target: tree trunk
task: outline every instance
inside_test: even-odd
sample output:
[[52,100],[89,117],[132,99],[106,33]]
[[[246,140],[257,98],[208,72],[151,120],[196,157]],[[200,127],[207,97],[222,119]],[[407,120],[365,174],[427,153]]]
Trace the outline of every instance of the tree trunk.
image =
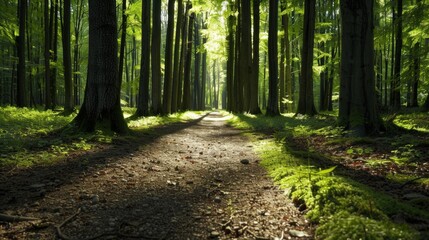
[[249,0],[241,0],[240,14],[241,28],[241,34],[240,51],[239,55],[240,59],[239,61],[240,75],[240,80],[241,84],[240,91],[242,92],[242,96],[243,110],[247,112],[249,111],[250,89],[250,84],[252,81],[252,57],[251,34],[251,5]]
[[168,0],[168,14],[167,33],[166,37],[165,58],[164,84],[163,103],[163,114],[167,114],[171,113],[172,98],[172,94],[173,80],[172,81],[173,73],[173,48],[174,18],[174,14],[175,0]]
[[278,0],[269,0],[269,26],[268,41],[269,77],[269,86],[268,103],[267,108],[266,115],[270,116],[274,116],[279,115],[278,100],[278,71],[277,42],[278,36],[277,38],[278,24]]
[[[204,52],[202,54],[202,61],[201,63],[202,67],[201,72],[202,70],[201,79],[201,89],[200,102],[200,106],[199,110],[205,110],[205,106],[206,106],[205,102],[206,94],[205,96],[206,91],[207,71],[207,52],[205,48],[204,48]],[[204,18],[203,16],[202,29],[205,31],[207,31],[207,13],[204,14],[206,14]],[[207,37],[205,35],[202,37],[203,43],[202,41],[203,47],[207,42]]]
[[261,112],[259,105],[259,97],[258,93],[259,83],[259,44],[260,38],[259,40],[260,26],[260,0],[253,0],[253,17],[254,15],[253,22],[253,51],[252,70],[250,78],[250,97],[249,95],[250,100],[249,113],[254,114],[260,114]]
[[401,56],[403,40],[402,39],[402,0],[397,0],[397,13],[396,22],[393,24],[396,24],[396,32],[395,43],[396,41],[395,56],[394,74],[393,85],[393,90],[392,94],[393,94],[392,99],[393,101],[392,106],[394,110],[399,110],[401,107],[401,96],[400,92],[401,84]]
[[178,0],[178,13],[176,27],[176,33],[174,47],[174,63],[173,70],[172,99],[171,112],[175,113],[178,109],[178,105],[179,103],[178,99],[179,83],[180,73],[181,73],[179,69],[180,63],[180,50],[181,46],[180,42],[181,38],[181,33],[183,25],[183,8],[184,8],[183,4],[183,0]]
[[187,2],[184,17],[184,22],[182,26],[182,38],[181,53],[179,67],[178,89],[177,96],[177,102],[178,106],[182,111],[183,109],[183,103],[182,99],[184,88],[184,83],[185,73],[186,63],[188,51],[187,52],[188,42],[188,35],[190,35],[192,40],[192,34],[188,34],[188,24],[189,20],[188,13],[192,6],[190,2]]
[[373,9],[373,0],[342,0],[341,4],[342,30],[340,92],[339,115],[339,124],[352,131],[354,135],[361,136],[378,132],[383,129],[382,122],[377,107],[375,89],[374,54]]
[[44,41],[45,41],[44,57],[45,75],[45,109],[51,109],[52,107],[51,87],[50,76],[50,44],[49,13],[49,0],[45,0],[44,3],[44,24],[45,30],[44,28],[45,37]]
[[67,115],[72,112],[74,107],[73,102],[73,98],[72,75],[71,52],[71,38],[70,33],[71,11],[71,5],[70,0],[64,0],[64,15],[62,31],[63,53],[64,78],[65,88],[65,96],[64,111]]
[[[234,112],[234,93],[233,89],[234,79],[235,49],[234,34],[234,24],[236,20],[235,15],[231,13],[228,17],[227,20],[228,31],[227,40],[227,74],[226,78],[227,84],[227,110],[232,112],[233,110]],[[230,1],[229,0],[228,4],[232,13],[233,9],[234,11],[234,4]],[[215,71],[215,69],[212,70]]]
[[[279,88],[279,101],[280,111],[282,114],[285,110],[285,105],[284,101],[285,97],[285,54],[286,50],[285,37],[285,33],[282,38],[280,40],[280,59]],[[281,28],[283,32],[287,32],[287,28],[285,26],[286,16],[284,13],[281,17]],[[280,7],[282,12],[286,9],[286,5],[284,1],[282,1]]]
[[418,107],[418,87],[420,79],[420,55],[419,57],[420,51],[420,43],[416,43],[413,48],[414,55],[413,58],[413,62],[412,66],[413,66],[412,73],[412,77],[411,96],[410,107]]
[[[118,78],[122,81],[124,65],[124,61],[126,60],[125,51],[126,47],[127,23],[127,13],[126,15],[127,3],[126,5],[127,0],[122,0],[122,14],[121,33],[120,48],[119,57],[118,74]],[[129,97],[127,100],[128,104],[129,102]],[[129,79],[127,77],[127,83]],[[128,74],[128,70],[126,73]]]
[[52,100],[52,104],[51,108],[54,110],[57,104],[57,71],[58,67],[57,63],[58,59],[58,15],[59,7],[58,0],[51,0],[51,4],[50,25],[50,47],[52,55],[51,56],[52,62],[54,63],[54,67],[52,68],[50,72],[50,76],[51,86],[50,93]]
[[285,72],[286,90],[286,100],[287,98],[288,102],[286,105],[288,113],[293,111],[292,107],[293,95],[293,85],[292,81],[291,62],[291,52],[290,48],[291,48],[289,37],[288,28],[289,30],[289,16],[287,13],[285,16],[284,32],[285,36],[286,52],[286,68]]
[[102,1],[94,0],[89,0],[89,46],[88,69],[88,77],[85,92],[84,102],[79,112],[74,121],[80,130],[91,132],[95,130],[97,122],[104,126],[109,125],[111,130],[120,134],[124,134],[128,132],[128,128],[123,116],[120,104],[120,98],[121,82],[118,78],[118,61],[117,52],[118,48],[117,37],[116,0],[106,0]]
[[188,29],[188,34],[187,49],[184,73],[183,93],[182,110],[186,111],[191,109],[191,68],[192,52],[193,38],[192,40],[193,34],[193,28],[195,17],[195,13],[192,13],[189,18]]
[[200,45],[200,33],[199,29],[200,25],[200,15],[198,15],[195,19],[195,32],[194,30],[195,38],[195,43],[194,52],[195,56],[194,61],[194,80],[193,95],[192,93],[193,99],[192,103],[193,109],[193,110],[197,110],[200,108],[199,104],[199,100],[201,92],[200,85],[200,73],[201,55],[199,51]]
[[299,98],[297,114],[311,115],[310,116],[317,114],[314,104],[313,83],[313,77],[312,79],[313,71],[313,55],[314,41],[315,19],[315,0],[306,0],[304,8],[304,24],[302,56],[301,73],[301,78],[299,90]]
[[235,60],[234,70],[235,74],[234,75],[234,87],[233,85],[234,93],[234,112],[239,113],[243,112],[243,92],[241,80],[241,73],[240,69],[241,63],[240,51],[241,47],[241,26],[241,17],[240,2],[242,1],[238,0],[240,1],[236,1],[236,7],[238,12],[236,30],[235,29],[236,34],[235,45],[235,57],[234,62]]
[[161,95],[161,1],[153,1],[152,32],[151,56],[152,64],[152,105],[151,110],[152,108],[152,114],[157,115],[162,114]]
[[27,94],[26,85],[26,75],[25,42],[26,20],[27,0],[19,0],[18,8],[19,24],[19,35],[16,40],[17,46],[18,57],[17,78],[17,89],[16,102],[18,107],[24,107],[28,106]]
[[139,92],[137,106],[136,116],[149,116],[149,89],[150,67],[150,55],[149,53],[151,48],[150,43],[150,10],[151,0],[142,0],[142,38],[141,61],[140,75],[139,86]]

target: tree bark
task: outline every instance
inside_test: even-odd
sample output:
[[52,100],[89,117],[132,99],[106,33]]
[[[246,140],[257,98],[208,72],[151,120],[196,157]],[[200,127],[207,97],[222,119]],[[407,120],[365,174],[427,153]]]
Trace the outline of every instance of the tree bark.
[[199,52],[200,44],[200,30],[199,32],[201,16],[197,15],[194,22],[195,24],[195,32],[194,30],[195,38],[194,36],[195,42],[194,53],[195,57],[194,58],[194,79],[193,84],[194,82],[192,97],[193,95],[192,107],[193,105],[193,110],[197,110],[200,109],[199,102],[201,92],[200,85],[200,80],[201,82],[200,75],[201,53]]
[[395,53],[395,58],[394,73],[392,97],[393,103],[392,101],[392,106],[394,110],[399,110],[401,107],[401,96],[400,92],[401,84],[401,56],[403,40],[402,39],[402,9],[403,7],[402,0],[397,0],[397,15],[396,20],[394,24],[396,25],[396,35],[395,40],[396,44]]
[[26,24],[26,20],[27,0],[19,0],[18,5],[19,27],[19,35],[16,40],[17,46],[18,57],[17,78],[17,89],[16,102],[18,107],[24,107],[28,106],[27,94],[26,87],[26,74],[25,51],[25,38]]
[[80,130],[90,132],[94,131],[98,123],[105,127],[108,126],[111,130],[120,134],[125,134],[129,131],[123,116],[120,104],[120,98],[121,82],[118,78],[118,61],[117,52],[118,48],[117,37],[116,0],[106,0],[102,1],[94,0],[89,0],[89,46],[88,69],[88,77],[85,92],[84,102],[77,116],[73,121]]
[[[126,5],[127,0],[122,0],[122,14],[121,33],[120,48],[119,53],[119,57],[118,74],[118,78],[122,80],[123,75],[124,63],[126,57],[125,55],[126,43],[126,39],[127,31],[126,33],[127,27],[127,13],[126,15],[127,3]],[[129,105],[129,97],[127,100]]]
[[183,103],[182,98],[184,90],[184,83],[186,63],[188,51],[187,52],[188,42],[188,36],[191,35],[191,40],[192,38],[192,34],[188,34],[188,28],[189,16],[188,12],[192,7],[191,3],[188,1],[186,5],[186,8],[184,16],[184,22],[182,26],[182,36],[181,53],[179,67],[178,89],[177,95],[177,99],[178,109],[184,110],[183,109]]
[[299,100],[298,105],[297,114],[309,115],[311,116],[317,113],[314,105],[313,82],[313,77],[312,79],[313,71],[313,55],[314,41],[315,19],[315,0],[306,0],[304,7],[304,24],[302,56],[301,61],[302,61],[301,68],[301,75],[299,91]]
[[64,0],[64,16],[62,30],[63,55],[64,76],[65,90],[65,95],[64,112],[67,114],[72,113],[74,107],[73,102],[72,74],[71,51],[71,37],[70,33],[71,13],[71,5],[70,0]]
[[193,34],[193,29],[195,17],[195,13],[192,13],[189,18],[188,27],[188,33],[187,50],[185,64],[184,74],[183,93],[182,110],[186,111],[191,109],[191,68],[192,52],[193,38],[192,40]]
[[278,55],[277,57],[278,51],[277,42],[278,36],[277,38],[278,24],[278,0],[269,0],[269,27],[268,40],[269,76],[269,86],[268,103],[267,108],[266,115],[273,116],[280,115],[278,104]]
[[241,23],[240,32],[241,37],[239,58],[240,82],[240,94],[242,94],[242,98],[243,110],[247,112],[249,111],[250,89],[250,85],[252,73],[252,58],[251,35],[251,5],[249,0],[241,0],[240,13],[240,19]]
[[174,18],[174,14],[175,0],[168,0],[168,14],[167,33],[166,37],[165,58],[164,84],[163,103],[163,114],[167,114],[171,113],[172,98],[172,94],[173,80],[172,81],[173,73],[173,48]]
[[184,16],[183,10],[184,6],[183,4],[183,0],[178,0],[178,13],[176,27],[176,33],[174,47],[174,60],[172,84],[172,99],[171,112],[177,112],[178,108],[179,100],[178,102],[179,81],[180,75],[179,77],[180,71],[180,50],[181,46],[180,41],[182,36],[181,36],[183,21],[183,14]]
[[254,114],[260,114],[261,112],[259,105],[259,90],[258,92],[259,84],[259,44],[260,38],[259,40],[260,26],[260,0],[253,0],[253,53],[252,66],[252,70],[250,78],[250,94],[249,99],[250,97],[249,113]]
[[[236,20],[234,14],[230,13],[230,14],[227,19],[228,34],[227,37],[227,74],[226,78],[227,82],[227,110],[232,112],[233,110],[234,112],[234,93],[233,89],[234,79],[234,66],[235,54],[234,24]],[[234,4],[230,1],[229,0],[228,4],[232,13],[233,9],[234,11]],[[215,71],[215,69],[212,70]]]
[[45,80],[45,109],[51,109],[52,105],[51,91],[50,72],[50,39],[49,18],[49,0],[45,0],[44,3],[44,24],[45,30],[44,28],[45,45],[44,52]]
[[152,42],[151,46],[152,76],[152,105],[151,109],[152,114],[157,115],[162,114],[161,95],[161,1],[153,1],[152,24]]
[[340,8],[342,20],[341,63],[340,88],[339,119],[339,124],[349,130],[355,135],[360,136],[380,132],[383,128],[382,122],[377,107],[375,88],[374,55],[373,8],[373,0],[342,0]]
[[150,67],[150,55],[149,53],[151,48],[150,43],[150,39],[151,35],[150,34],[151,30],[150,25],[150,10],[151,0],[142,0],[142,38],[141,61],[140,75],[139,86],[139,92],[137,106],[136,116],[149,116],[149,89]]

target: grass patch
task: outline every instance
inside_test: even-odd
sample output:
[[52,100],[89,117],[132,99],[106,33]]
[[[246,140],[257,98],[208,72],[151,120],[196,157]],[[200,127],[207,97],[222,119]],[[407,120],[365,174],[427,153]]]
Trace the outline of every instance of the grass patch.
[[[110,131],[98,129],[93,133],[83,133],[75,131],[74,127],[68,125],[75,116],[76,112],[68,117],[49,110],[45,111],[35,109],[8,107],[0,107],[0,168],[26,167],[30,167],[36,164],[53,164],[64,159],[74,152],[79,151],[86,151],[91,149],[97,144],[113,144],[116,140],[121,141],[121,138],[134,138],[142,137],[141,135],[133,136],[118,136]],[[179,122],[184,122],[201,117],[204,112],[185,112],[165,116],[143,117],[128,121],[129,126],[133,132],[147,132],[157,126]],[[130,117],[136,110],[132,108],[124,108],[124,117]]]
[[[316,233],[316,237],[322,239],[414,239],[421,237],[419,232],[407,225],[394,222],[395,216],[411,216],[424,219],[429,219],[429,212],[413,206],[414,204],[398,200],[389,195],[357,182],[347,177],[341,176],[332,168],[336,163],[325,156],[311,150],[310,142],[302,144],[307,146],[308,151],[298,151],[287,148],[285,143],[289,138],[302,139],[309,136],[335,137],[338,142],[352,145],[350,152],[355,155],[363,155],[372,153],[375,149],[352,146],[356,144],[372,144],[373,140],[365,138],[347,140],[341,137],[341,133],[334,127],[330,127],[330,120],[317,118],[311,119],[302,119],[285,116],[274,118],[268,118],[264,116],[254,117],[243,115],[237,115],[229,123],[240,128],[264,132],[263,126],[279,126],[274,135],[275,139],[265,139],[255,142],[257,151],[262,160],[261,164],[265,167],[273,178],[286,192],[300,210],[306,212],[306,216],[313,222],[319,224]],[[327,162],[331,162],[332,166],[325,166]],[[276,123],[267,124],[271,120]]]

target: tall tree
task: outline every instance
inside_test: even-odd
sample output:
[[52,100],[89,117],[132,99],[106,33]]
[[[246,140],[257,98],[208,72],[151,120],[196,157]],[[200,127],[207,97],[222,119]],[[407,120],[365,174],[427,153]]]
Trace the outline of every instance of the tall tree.
[[313,55],[314,41],[315,19],[315,0],[306,0],[304,6],[304,17],[303,40],[303,44],[301,62],[301,75],[299,91],[299,99],[297,113],[311,116],[317,113],[314,105],[313,82],[313,68]]
[[[127,0],[122,0],[122,15],[121,32],[121,36],[119,54],[118,76],[118,78],[122,80],[124,66],[125,56],[126,43],[127,29],[127,16],[126,12],[127,8]],[[128,70],[127,73],[128,75]],[[128,101],[130,100],[129,98]]]
[[283,32],[283,35],[280,40],[280,64],[279,71],[280,69],[279,78],[279,86],[280,90],[279,93],[280,107],[280,111],[282,114],[285,110],[285,101],[284,103],[285,95],[285,89],[286,91],[285,84],[286,80],[285,79],[285,63],[286,43],[285,45],[286,40],[285,38],[287,29],[285,24],[287,15],[283,12],[286,10],[286,2],[281,0],[280,7],[282,13],[281,18],[281,28]]
[[57,71],[58,67],[57,63],[58,59],[58,17],[59,7],[58,0],[51,0],[50,21],[49,25],[50,25],[49,29],[50,35],[50,45],[51,61],[55,64],[50,71],[50,83],[51,81],[50,95],[52,100],[52,104],[51,109],[55,109],[57,102]]
[[200,28],[201,14],[197,15],[194,22],[195,24],[195,28],[194,33],[195,35],[194,40],[195,44],[194,51],[195,56],[194,59],[194,78],[193,84],[194,82],[192,97],[193,95],[192,107],[193,105],[193,110],[198,110],[200,107],[199,103],[200,93],[201,95],[200,83],[201,79],[200,78],[200,66],[201,62],[200,43]]
[[185,70],[186,66],[187,58],[188,50],[187,52],[188,44],[188,35],[190,35],[190,39],[192,39],[192,34],[188,34],[188,31],[189,11],[192,7],[192,5],[190,1],[189,0],[186,4],[186,8],[184,16],[184,21],[182,27],[182,37],[181,50],[179,66],[178,86],[177,89],[178,89],[177,94],[177,108],[183,110],[183,103],[182,98],[184,90],[184,83],[186,72]]
[[25,52],[25,40],[26,24],[26,20],[27,0],[20,0],[18,4],[19,28],[19,35],[16,42],[17,44],[18,57],[17,80],[17,107],[24,107],[28,106],[26,86],[26,75]]
[[270,116],[274,116],[279,115],[278,98],[278,53],[277,48],[278,50],[277,43],[278,35],[278,0],[269,0],[269,24],[268,41],[269,75],[269,91],[267,108],[266,115]]
[[383,129],[382,122],[377,107],[375,89],[374,54],[374,41],[373,0],[342,0],[340,7],[342,20],[341,33],[342,31],[341,48],[341,64],[340,87],[339,118],[339,124],[350,130],[357,135],[364,135],[378,132]]
[[73,100],[72,72],[71,53],[71,35],[70,31],[71,15],[71,5],[70,0],[64,0],[64,14],[62,26],[62,35],[63,55],[64,77],[65,100],[64,107],[64,113],[71,113],[74,107]]
[[184,3],[183,5],[183,0],[178,0],[178,8],[177,12],[178,12],[176,27],[176,31],[174,47],[174,59],[172,83],[172,100],[171,110],[173,113],[177,111],[178,107],[178,101],[179,81],[180,77],[179,74],[181,73],[180,68],[180,52],[181,44],[180,44],[182,29],[184,12],[183,14]]
[[84,4],[84,0],[78,0],[76,3],[76,7],[73,14],[74,20],[74,35],[73,58],[73,85],[74,105],[80,105],[80,87],[81,83],[80,62],[81,49],[82,49],[80,42],[82,35],[85,12],[84,10],[85,6]]
[[391,104],[394,110],[399,110],[401,106],[401,98],[400,94],[401,82],[401,60],[403,40],[402,39],[402,13],[403,5],[402,0],[397,0],[397,14],[395,20],[396,20],[395,25],[396,34],[395,41],[395,46],[396,44],[395,50],[394,75],[392,87],[392,102]]
[[140,75],[139,86],[139,91],[138,98],[136,116],[145,116],[149,115],[149,89],[150,67],[150,55],[149,53],[151,48],[150,43],[150,34],[151,30],[150,25],[150,12],[151,0],[142,0],[142,38],[141,61]]
[[172,99],[172,95],[173,79],[172,81],[173,73],[173,40],[174,34],[173,36],[174,30],[174,14],[175,0],[168,0],[168,13],[167,34],[166,38],[165,57],[165,61],[164,82],[163,105],[163,114],[167,114],[171,113]]
[[152,22],[152,41],[151,48],[152,82],[152,105],[151,110],[152,108],[152,114],[157,115],[162,113],[161,96],[161,1],[153,1]]
[[188,37],[187,42],[186,57],[184,67],[184,72],[183,93],[182,110],[187,110],[191,109],[191,68],[192,52],[193,38],[192,40],[193,34],[192,35],[195,18],[195,13],[192,13],[189,17],[188,25],[188,29],[187,33]]
[[84,101],[82,106],[78,114],[73,121],[80,130],[90,132],[95,130],[97,123],[105,124],[109,126],[112,131],[122,134],[127,133],[128,129],[127,125],[124,119],[120,104],[120,98],[121,82],[118,78],[118,61],[117,52],[118,48],[117,37],[116,0],[106,0],[102,1],[96,0],[89,0],[89,45],[88,68],[88,77],[86,85]]
[[251,4],[249,0],[241,0],[240,14],[241,28],[241,37],[239,58],[240,84],[240,91],[242,91],[243,99],[243,108],[246,112],[249,111],[250,87],[250,83],[252,80],[252,57],[251,34]]
[[[229,8],[230,6],[230,11],[229,15],[227,19],[227,26],[228,30],[227,37],[227,71],[226,75],[227,89],[227,110],[230,111],[235,111],[234,106],[233,99],[234,101],[233,87],[234,83],[234,67],[235,51],[234,47],[235,47],[234,29],[234,25],[235,21],[236,21],[235,16],[233,13],[234,8],[234,4],[230,1],[228,2]],[[213,70],[214,72],[214,67]]]
[[252,70],[250,86],[250,94],[249,113],[254,114],[260,114],[261,112],[258,101],[259,99],[258,91],[259,83],[259,44],[260,38],[259,40],[260,26],[260,0],[253,0],[253,49]]
[[51,88],[50,75],[50,44],[49,13],[49,0],[45,0],[44,3],[44,26],[45,40],[44,52],[45,80],[45,109],[50,109],[52,106]]

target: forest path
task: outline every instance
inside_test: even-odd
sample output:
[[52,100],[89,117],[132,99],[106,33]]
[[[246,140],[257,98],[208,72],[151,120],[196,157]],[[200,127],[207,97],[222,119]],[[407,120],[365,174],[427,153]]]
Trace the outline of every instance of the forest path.
[[[73,156],[63,164],[52,167],[37,168],[30,171],[11,173],[7,180],[0,182],[0,189],[8,194],[1,196],[0,212],[11,214],[40,217],[43,221],[0,224],[0,239],[54,239],[58,233],[54,226],[64,222],[69,216],[74,216],[61,227],[61,233],[73,239],[241,239],[302,238],[312,238],[313,230],[300,213],[266,175],[266,171],[258,164],[259,160],[253,150],[252,144],[241,132],[226,125],[225,119],[221,114],[214,112],[190,122],[173,124],[159,128],[140,141],[120,141],[108,147],[101,147],[78,156]],[[73,215],[79,210],[79,214]]]

